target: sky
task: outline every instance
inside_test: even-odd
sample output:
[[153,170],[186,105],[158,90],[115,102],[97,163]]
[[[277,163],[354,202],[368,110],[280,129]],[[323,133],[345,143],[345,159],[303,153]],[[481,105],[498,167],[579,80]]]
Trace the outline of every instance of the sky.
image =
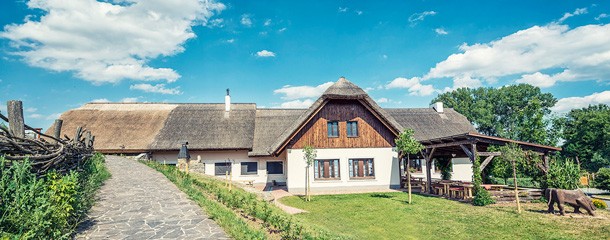
[[256,103],[258,107],[307,108],[329,86],[343,76],[364,89],[383,107],[427,107],[438,94],[462,87],[498,87],[521,83],[532,84],[555,96],[559,100],[553,111],[558,114],[593,104],[610,103],[610,1],[294,1],[122,0],[97,1],[93,0],[41,0],[19,1],[4,0],[0,4],[0,110],[4,114],[7,100],[23,100],[26,121],[30,126],[46,128],[63,112],[90,102],[128,102],[219,103],[224,101],[225,89],[231,89],[232,102]]

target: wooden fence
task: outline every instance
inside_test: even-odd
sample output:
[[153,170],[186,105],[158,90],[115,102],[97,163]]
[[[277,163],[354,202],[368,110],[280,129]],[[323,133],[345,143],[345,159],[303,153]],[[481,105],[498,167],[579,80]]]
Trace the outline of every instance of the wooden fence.
[[[44,176],[49,170],[54,170],[61,174],[66,173],[72,170],[80,171],[84,161],[92,155],[94,151],[93,145],[95,137],[90,132],[80,127],[77,128],[72,138],[65,135],[61,137],[62,120],[56,120],[54,132],[53,136],[48,135],[41,132],[36,129],[24,124],[23,109],[22,102],[13,100],[7,102],[8,117],[0,114],[0,119],[8,124],[8,128],[5,126],[0,126],[0,155],[6,159],[4,167],[10,166],[17,161],[24,161],[27,159],[31,162],[32,170],[39,176]],[[29,130],[42,137],[34,139],[26,137],[25,130]]]

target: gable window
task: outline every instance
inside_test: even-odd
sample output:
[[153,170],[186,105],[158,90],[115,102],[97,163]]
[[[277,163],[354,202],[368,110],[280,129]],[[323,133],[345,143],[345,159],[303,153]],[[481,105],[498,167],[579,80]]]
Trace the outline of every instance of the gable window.
[[329,160],[315,160],[314,163],[314,178],[317,179],[336,179],[340,178],[339,165],[339,160],[337,159],[333,159]]
[[374,178],[374,168],[373,159],[349,159],[349,172],[350,178]]
[[339,132],[338,121],[328,121],[327,123],[328,137],[339,137]]
[[347,121],[347,136],[350,137],[358,137],[358,122],[356,121]]
[[257,162],[241,162],[241,175],[256,175],[258,166]]
[[228,174],[231,174],[231,163],[229,162],[217,162],[219,163],[215,163],[215,175],[225,175],[228,171]]
[[267,164],[267,173],[270,174],[282,174],[284,173],[283,162],[281,161],[268,161]]

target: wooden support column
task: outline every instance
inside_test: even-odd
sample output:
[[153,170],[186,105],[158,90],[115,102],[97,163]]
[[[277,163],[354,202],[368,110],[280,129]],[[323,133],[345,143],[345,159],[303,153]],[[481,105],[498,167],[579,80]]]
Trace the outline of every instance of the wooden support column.
[[426,149],[424,156],[426,163],[426,170],[427,188],[428,188],[427,191],[428,193],[432,193],[431,168],[432,160],[434,152],[436,149],[437,148],[433,148],[431,149]]
[[61,137],[61,129],[63,124],[63,120],[59,119],[57,119],[55,120],[54,129],[54,135],[53,135],[56,139],[60,139]]
[[25,127],[23,113],[23,109],[22,102],[17,100],[11,100],[7,102],[7,107],[9,123],[9,129],[12,135],[21,138],[25,138]]

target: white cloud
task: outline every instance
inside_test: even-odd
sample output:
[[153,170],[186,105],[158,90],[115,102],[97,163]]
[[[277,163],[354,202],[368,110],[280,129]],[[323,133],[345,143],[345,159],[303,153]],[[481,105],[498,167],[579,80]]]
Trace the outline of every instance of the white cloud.
[[133,103],[138,101],[138,97],[133,97],[131,98],[125,98],[121,99],[120,103],[121,102],[126,103]]
[[362,15],[363,13],[363,11],[357,10],[354,12],[358,15]]
[[26,108],[25,111],[25,112],[32,113],[37,111],[39,109],[32,107],[28,107],[30,108]]
[[599,14],[597,17],[593,18],[598,21],[604,18],[606,18],[610,17],[610,15],[609,15],[605,13],[603,13]]
[[282,28],[277,31],[280,32],[280,33],[285,31],[288,29],[285,27]]
[[392,80],[389,84],[385,85],[386,89],[393,89],[398,88],[403,89],[407,89],[410,95],[419,96],[427,96],[437,92],[432,85],[423,85],[420,83],[421,79],[417,77],[410,78],[410,79],[399,77]]
[[339,7],[338,12],[347,12],[348,8],[347,7],[341,8],[343,7]]
[[216,18],[218,19],[213,19],[209,21],[206,25],[207,27],[212,28],[220,28],[224,27],[224,19],[222,18]]
[[328,82],[315,86],[293,86],[287,85],[279,89],[274,90],[274,94],[283,94],[282,99],[287,100],[291,100],[307,98],[316,98],[323,94],[326,89],[334,84],[333,82]]
[[436,28],[435,31],[438,35],[447,35],[448,33],[447,31],[442,28]]
[[594,93],[590,95],[582,97],[571,97],[559,99],[555,106],[550,109],[554,111],[560,113],[568,112],[572,109],[588,107],[589,105],[606,104],[610,104],[610,91],[604,91],[602,92]]
[[26,3],[29,8],[43,13],[40,17],[28,17],[23,24],[9,24],[4,27],[4,31],[0,32],[0,37],[8,39],[14,48],[14,54],[21,57],[29,65],[59,72],[73,72],[76,77],[98,84],[107,83],[115,83],[125,79],[141,80],[145,81],[162,80],[170,82],[177,80],[180,76],[175,70],[168,68],[157,68],[146,65],[150,60],[165,56],[170,56],[184,51],[184,42],[196,36],[191,28],[196,25],[205,25],[210,17],[225,9],[224,5],[213,1],[189,0],[166,1],[160,0],[133,0],[126,4],[112,4],[123,1],[104,2],[92,0],[71,1],[55,0],[32,0]]
[[384,60],[388,58],[389,57],[385,54],[383,54],[382,57]]
[[140,90],[145,92],[154,93],[177,95],[182,93],[179,89],[179,87],[171,88],[167,88],[166,89],[165,84],[158,84],[154,85],[148,84],[134,84],[136,85],[131,85],[130,88],[132,90]]
[[235,41],[235,39],[231,38],[233,39],[229,39],[225,41],[228,43],[234,43]]
[[384,97],[377,99],[376,102],[379,103],[388,103],[390,100],[386,98],[382,98]]
[[265,57],[263,58],[270,57],[275,57],[276,55],[275,53],[267,50],[261,50],[256,53],[256,56],[261,57]]
[[52,120],[59,119],[62,113],[54,113],[52,114],[51,114],[45,117],[47,118],[44,119],[48,120]]
[[[439,62],[424,76],[423,80],[438,78],[463,78],[467,76],[489,82],[501,77],[513,76],[519,74],[523,76],[517,82],[525,82],[540,86],[548,87],[559,81],[580,81],[589,80],[606,81],[610,80],[610,72],[608,68],[610,64],[610,24],[602,25],[587,25],[571,29],[565,25],[550,24],[545,26],[535,26],[509,35],[488,43],[464,44],[460,46],[461,53],[452,54],[443,61]],[[537,72],[560,70],[562,74],[546,77]]]
[[28,115],[28,118],[37,119],[41,119],[45,117],[46,116],[44,116],[40,114],[35,113],[33,114]]
[[95,103],[107,103],[111,101],[105,98],[100,98],[102,99],[95,99],[90,102]]
[[248,14],[243,14],[240,21],[241,24],[247,27],[251,27],[253,23],[250,15]]
[[411,26],[414,26],[419,22],[423,21],[427,16],[433,16],[437,14],[437,12],[433,11],[426,11],[419,13],[415,13],[411,15],[408,19],[409,23],[410,21]]
[[571,17],[579,15],[588,13],[587,8],[577,8],[574,12],[570,13],[564,13],[564,14],[557,22],[557,23],[561,23],[567,19]]
[[280,105],[281,108],[308,108],[312,105],[314,101],[311,99],[306,99],[304,100],[296,100],[285,102]]
[[270,26],[272,22],[272,20],[270,19],[266,19],[264,23],[264,26]]

